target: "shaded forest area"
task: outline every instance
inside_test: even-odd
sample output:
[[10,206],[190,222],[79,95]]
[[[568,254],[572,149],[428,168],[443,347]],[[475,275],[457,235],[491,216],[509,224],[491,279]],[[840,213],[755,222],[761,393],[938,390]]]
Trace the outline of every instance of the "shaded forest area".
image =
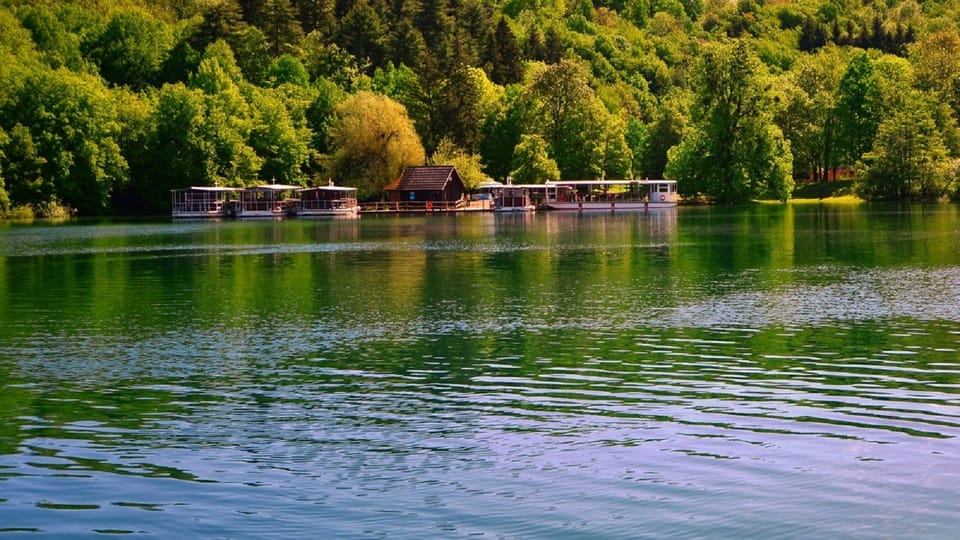
[[0,216],[167,212],[170,189],[194,185],[244,186],[269,181],[306,185],[335,182],[359,187],[362,198],[376,199],[406,165],[455,164],[469,187],[491,179],[537,182],[560,178],[676,177],[681,193],[727,204],[756,198],[787,199],[798,182],[853,177],[856,192],[867,199],[938,200],[957,194],[960,147],[960,2],[918,2],[739,0],[93,0],[30,2],[0,1]]

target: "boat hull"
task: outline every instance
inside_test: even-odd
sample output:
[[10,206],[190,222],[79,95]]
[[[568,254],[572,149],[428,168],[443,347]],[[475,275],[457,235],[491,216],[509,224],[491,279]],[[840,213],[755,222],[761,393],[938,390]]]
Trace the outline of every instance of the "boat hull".
[[550,202],[546,203],[547,207],[553,210],[574,211],[604,211],[608,212],[625,211],[641,211],[653,209],[676,207],[677,203],[669,201],[661,202],[646,202],[642,201],[630,202],[607,202]]
[[294,216],[295,213],[284,210],[277,211],[249,210],[244,210],[236,215],[238,218],[247,219],[277,219]]
[[533,205],[527,205],[529,206],[511,207],[495,207],[493,212],[502,213],[511,213],[534,212],[537,208]]
[[299,217],[337,218],[357,218],[360,214],[359,206],[348,208],[331,209],[298,210],[297,215]]
[[220,219],[233,217],[233,212],[229,213],[225,211],[210,211],[208,212],[173,212],[172,217],[176,219]]

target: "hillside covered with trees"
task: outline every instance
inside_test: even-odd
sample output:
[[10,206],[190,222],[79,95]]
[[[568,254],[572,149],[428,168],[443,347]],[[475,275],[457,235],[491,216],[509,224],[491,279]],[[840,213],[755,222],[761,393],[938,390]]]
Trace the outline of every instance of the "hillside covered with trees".
[[128,0],[0,1],[0,215],[42,215],[73,210],[85,215],[166,212],[170,189],[192,185],[242,186],[270,181],[306,185],[334,182],[358,187],[362,197],[376,200],[407,164],[455,164],[469,187],[491,178],[535,183],[558,178],[675,177],[684,196],[701,195],[721,203],[757,198],[787,199],[796,182],[852,174],[858,194],[869,199],[942,199],[957,194],[960,150],[960,1],[884,2],[861,0]]

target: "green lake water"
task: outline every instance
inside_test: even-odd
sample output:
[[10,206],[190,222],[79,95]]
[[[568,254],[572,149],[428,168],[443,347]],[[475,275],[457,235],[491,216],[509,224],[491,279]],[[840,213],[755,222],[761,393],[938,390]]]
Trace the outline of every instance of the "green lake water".
[[949,538],[960,532],[960,216],[957,206],[795,206],[682,208],[646,213],[365,217],[353,221],[99,222],[0,225],[0,537],[464,538]]

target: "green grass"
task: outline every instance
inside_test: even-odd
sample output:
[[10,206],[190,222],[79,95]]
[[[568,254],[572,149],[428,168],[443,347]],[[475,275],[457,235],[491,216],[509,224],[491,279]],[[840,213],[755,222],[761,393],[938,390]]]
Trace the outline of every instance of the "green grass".
[[791,204],[857,204],[865,202],[865,201],[856,195],[849,194],[845,195],[830,196],[822,198],[793,198],[788,201]]
[[853,196],[853,180],[846,180],[845,181],[806,183],[797,185],[792,194],[792,198],[797,199],[816,199],[836,197]]
[[[793,191],[792,196],[788,203],[797,205],[810,204],[858,204],[865,201],[853,193],[853,181],[846,181],[826,182],[802,184]],[[774,200],[759,200],[758,203],[765,204],[782,204],[782,201]]]

